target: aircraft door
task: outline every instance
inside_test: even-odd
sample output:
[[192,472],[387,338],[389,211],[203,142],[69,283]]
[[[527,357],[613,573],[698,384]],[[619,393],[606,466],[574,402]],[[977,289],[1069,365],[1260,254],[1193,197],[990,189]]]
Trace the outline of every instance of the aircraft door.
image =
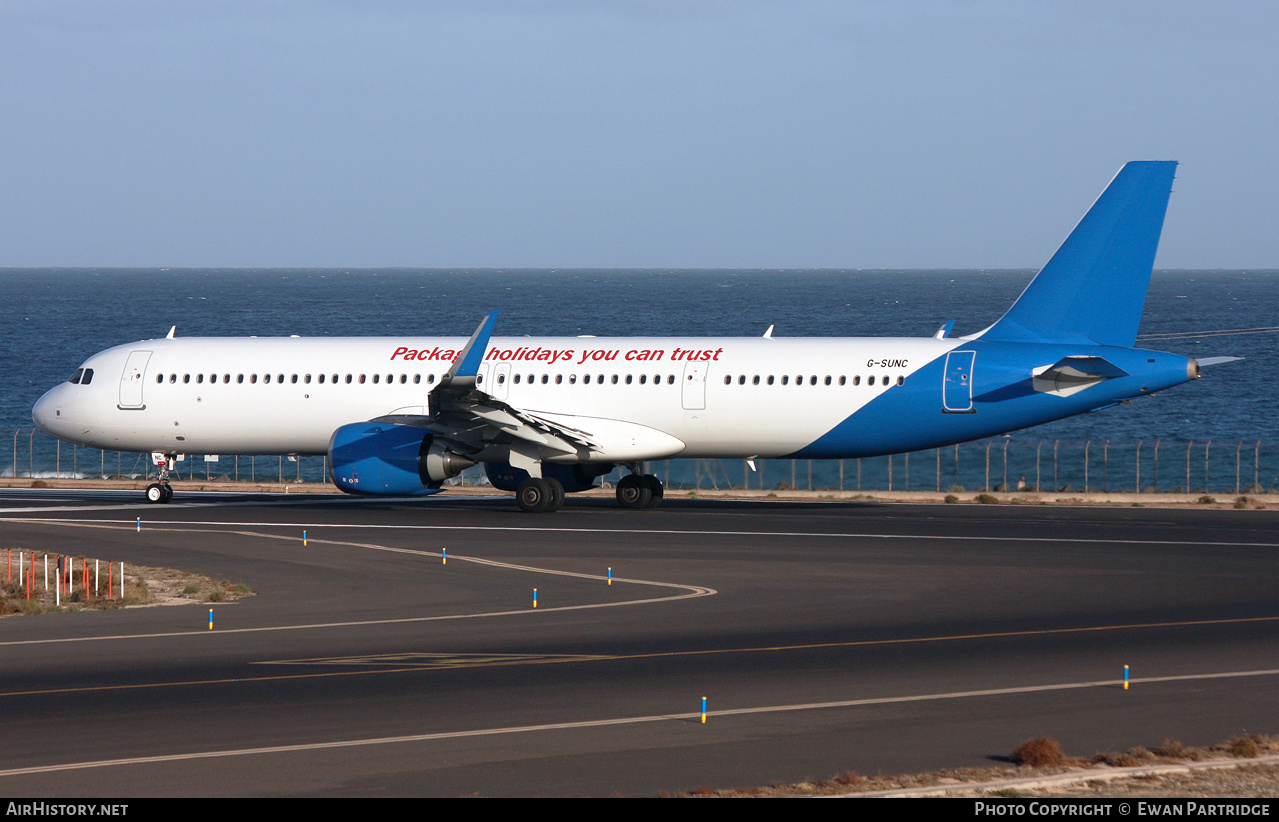
[[975,413],[972,401],[972,375],[975,356],[975,351],[951,351],[947,356],[944,371],[943,400],[943,413]]
[[130,352],[120,380],[119,409],[144,409],[143,396],[144,379],[147,365],[152,352],[140,350]]
[[682,407],[686,410],[700,410],[705,409],[705,394],[706,378],[708,367],[706,362],[687,362],[684,368],[682,390]]

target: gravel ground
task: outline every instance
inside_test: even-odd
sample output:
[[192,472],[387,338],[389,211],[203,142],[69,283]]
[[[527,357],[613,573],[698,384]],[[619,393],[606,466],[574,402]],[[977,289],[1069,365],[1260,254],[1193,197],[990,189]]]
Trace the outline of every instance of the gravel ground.
[[1165,742],[1162,748],[1176,750],[1174,757],[1140,748],[1120,754],[1100,754],[1086,760],[1066,759],[1065,763],[1038,767],[1028,765],[948,770],[917,774],[869,777],[850,772],[822,782],[780,783],[762,787],[720,790],[703,787],[688,793],[664,795],[691,797],[918,797],[997,798],[1035,797],[1054,798],[1279,798],[1279,739],[1262,735],[1236,739],[1207,748],[1183,748],[1178,742]]

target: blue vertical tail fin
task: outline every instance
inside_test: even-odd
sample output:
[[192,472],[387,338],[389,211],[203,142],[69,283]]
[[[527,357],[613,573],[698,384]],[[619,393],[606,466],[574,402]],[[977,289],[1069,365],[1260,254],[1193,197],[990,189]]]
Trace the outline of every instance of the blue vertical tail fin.
[[1133,161],[1125,165],[1005,315],[979,336],[983,339],[1003,341],[1097,344],[1131,347],[1135,341],[1176,168],[1174,161]]

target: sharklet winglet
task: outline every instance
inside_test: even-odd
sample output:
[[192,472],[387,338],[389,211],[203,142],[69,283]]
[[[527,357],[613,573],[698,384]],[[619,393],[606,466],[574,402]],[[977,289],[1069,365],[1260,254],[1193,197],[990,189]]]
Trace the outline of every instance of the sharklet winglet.
[[462,350],[458,353],[450,369],[441,381],[441,385],[448,385],[457,380],[472,380],[476,377],[499,313],[495,310],[489,313],[478,327]]

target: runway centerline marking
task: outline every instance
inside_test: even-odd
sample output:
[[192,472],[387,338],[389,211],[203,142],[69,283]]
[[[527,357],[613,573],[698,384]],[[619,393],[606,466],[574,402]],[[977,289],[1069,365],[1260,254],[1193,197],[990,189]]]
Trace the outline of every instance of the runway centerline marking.
[[[0,770],[0,778],[6,777],[100,768],[167,763],[223,758],[306,752],[391,744],[404,744],[479,737],[612,727],[674,721],[690,722],[700,720],[700,712],[679,713],[469,730],[286,745],[244,748],[44,765]],[[813,703],[788,704],[724,709],[709,712],[708,716],[714,718],[848,708],[921,702],[966,699],[1121,686],[1122,681],[1114,679],[915,695],[865,698]],[[1133,685],[1277,675],[1279,669],[1265,669],[1131,679]]]
[[[689,651],[660,651],[634,654],[568,655],[485,654],[479,656],[482,661],[472,661],[469,654],[449,654],[455,662],[420,665],[312,673],[230,677],[226,678],[41,689],[0,693],[0,698],[9,697],[242,683],[404,673],[486,666],[485,667],[706,656],[899,645],[1038,636],[1047,636],[1093,632],[1221,625],[1279,621],[1279,616],[1080,627],[870,640],[855,640],[844,642],[709,649]],[[206,630],[158,634],[103,637],[119,639],[210,635]],[[294,660],[265,660],[248,663],[252,665],[323,664],[324,659],[307,658]],[[342,664],[371,657],[332,658],[329,664]],[[39,644],[40,640],[0,643],[4,645]],[[259,631],[275,629],[233,629],[225,633]],[[404,657],[429,655],[410,652],[398,655]],[[65,642],[78,640],[56,639],[46,642]],[[1157,681],[1167,681],[1176,677],[1167,677]]]
[[[306,522],[145,520],[143,525],[152,529],[180,528],[193,526],[214,527],[249,527],[303,529],[368,529],[436,531],[602,534],[661,536],[723,536],[952,541],[975,542],[1005,542],[1094,545],[1163,545],[1193,547],[1200,546],[1254,548],[1279,548],[1279,543],[1156,539],[1117,539],[1101,538],[981,535],[972,533],[957,535],[923,534],[894,534],[859,532],[777,531],[692,529],[586,528],[544,526],[442,525],[365,523],[359,524],[343,524]],[[0,517],[0,522],[36,522],[56,524],[120,525],[134,527],[135,519],[119,520],[44,516],[40,517]]]

